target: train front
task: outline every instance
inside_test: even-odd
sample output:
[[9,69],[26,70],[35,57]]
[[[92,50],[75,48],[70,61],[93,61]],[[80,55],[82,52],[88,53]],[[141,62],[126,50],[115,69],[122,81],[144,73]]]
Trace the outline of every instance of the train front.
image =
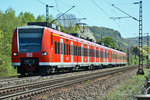
[[21,74],[21,75],[25,75],[26,73],[31,74],[36,74],[41,73],[41,69],[43,69],[39,66],[39,62],[49,62],[49,58],[48,53],[49,48],[47,47],[50,47],[48,42],[50,41],[48,37],[49,37],[49,35],[46,31],[44,27],[38,26],[26,26],[24,27],[20,27],[16,28],[13,35],[12,46],[12,65],[17,68],[17,72]]

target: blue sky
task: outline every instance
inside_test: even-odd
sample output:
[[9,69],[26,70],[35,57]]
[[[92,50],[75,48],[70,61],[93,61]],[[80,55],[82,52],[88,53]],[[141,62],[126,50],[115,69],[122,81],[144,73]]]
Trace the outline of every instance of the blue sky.
[[[49,11],[50,14],[54,17],[61,12],[64,12],[73,6],[76,6],[67,14],[72,14],[76,15],[77,18],[88,18],[84,21],[81,21],[87,23],[87,25],[92,26],[106,27],[114,29],[119,31],[124,38],[130,37],[134,37],[138,36],[138,22],[130,18],[126,18],[118,20],[115,20],[115,21],[109,18],[110,17],[125,17],[126,15],[122,13],[110,5],[112,4],[116,4],[116,6],[123,10],[132,16],[138,18],[139,12],[139,5],[132,4],[134,3],[132,2],[136,2],[140,0],[41,0],[43,3],[54,6],[54,8],[50,8]],[[4,12],[7,9],[11,7],[12,8],[16,11],[16,15],[19,15],[20,12],[28,12],[33,13],[36,17],[39,15],[45,15],[45,5],[39,2],[37,1],[39,0],[2,0],[0,4],[0,10]],[[145,35],[145,33],[150,32],[150,12],[149,14],[150,6],[150,0],[143,0],[143,35]],[[96,5],[92,2],[94,1],[97,5]]]

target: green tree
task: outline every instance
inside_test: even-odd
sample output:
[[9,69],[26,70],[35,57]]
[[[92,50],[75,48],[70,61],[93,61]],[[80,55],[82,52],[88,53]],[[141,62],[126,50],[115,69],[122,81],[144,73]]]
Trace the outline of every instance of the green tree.
[[15,14],[15,11],[11,8],[9,8],[3,13],[4,12],[0,12],[0,22],[1,20],[0,27],[0,76],[4,76],[9,75],[15,72],[11,65],[11,45],[13,32],[16,27],[19,26],[20,22],[19,21]]
[[66,33],[66,31],[64,27],[60,24],[58,26],[60,27],[60,31]]
[[22,20],[22,23],[27,24],[29,22],[34,22],[35,20],[34,15],[33,14],[29,12],[24,12],[26,13],[21,12],[18,17],[19,18]]
[[110,46],[112,48],[118,48],[116,43],[114,39],[111,37],[105,37],[102,39],[102,43],[104,43],[106,45]]
[[36,19],[37,22],[45,22],[46,20],[45,16],[43,15],[39,15]]

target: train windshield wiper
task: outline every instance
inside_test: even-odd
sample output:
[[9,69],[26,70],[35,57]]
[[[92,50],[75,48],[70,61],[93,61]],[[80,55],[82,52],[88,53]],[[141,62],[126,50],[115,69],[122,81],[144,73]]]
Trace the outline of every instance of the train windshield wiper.
[[21,43],[20,46],[24,46],[22,47],[29,46],[39,46],[41,44],[39,43]]

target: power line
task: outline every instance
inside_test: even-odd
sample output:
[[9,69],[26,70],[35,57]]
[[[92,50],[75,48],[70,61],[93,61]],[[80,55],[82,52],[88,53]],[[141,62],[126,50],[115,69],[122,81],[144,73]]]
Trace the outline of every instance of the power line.
[[119,3],[114,5],[130,5],[134,3],[131,2],[129,3]]
[[52,23],[59,19],[59,18],[68,12],[76,6],[72,6],[72,7],[62,14],[52,21],[50,22]]
[[106,14],[109,18],[109,14],[104,11],[94,0],[91,0],[93,3],[94,4],[104,13],[105,13],[105,16]]
[[57,5],[57,0],[55,0],[55,3],[58,11],[59,13],[58,3]]
[[44,3],[39,0],[37,0],[38,2],[44,5],[48,5],[45,3]]
[[[113,4],[111,5],[123,13],[137,21],[140,21],[138,19],[130,15],[124,11],[117,7]],[[120,18],[121,18],[121,17],[120,16]]]

